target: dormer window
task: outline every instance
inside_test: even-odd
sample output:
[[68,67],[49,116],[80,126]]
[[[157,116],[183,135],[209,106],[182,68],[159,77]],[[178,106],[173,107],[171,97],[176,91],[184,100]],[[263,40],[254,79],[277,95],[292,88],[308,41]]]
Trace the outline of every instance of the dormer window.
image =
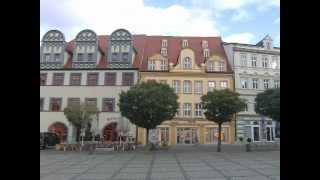
[[115,52],[113,52],[112,55],[112,61],[119,61],[119,53]]
[[188,46],[188,40],[183,40],[182,43],[182,48],[187,48]]
[[266,43],[267,49],[271,49],[271,43],[269,42]]
[[46,62],[50,61],[50,54],[48,53],[44,55],[44,58]]
[[219,65],[219,71],[223,72],[224,70],[225,72],[225,63],[224,62],[220,62]]
[[78,61],[83,61],[83,54],[82,53],[78,53]]
[[161,55],[163,56],[167,56],[167,49],[165,48],[161,48]]
[[192,69],[192,62],[190,57],[186,57],[183,62],[183,69]]
[[207,71],[209,72],[213,72],[214,70],[214,62],[213,61],[209,61],[207,65]]
[[202,48],[205,48],[203,49],[208,48],[208,41],[204,40],[202,42]]
[[161,70],[167,70],[167,63],[166,62],[168,61],[164,60],[161,60],[160,67]]
[[151,71],[155,70],[155,60],[149,60],[148,63],[148,70],[152,70]]
[[167,47],[168,46],[167,41],[168,40],[164,39],[162,41],[162,47]]
[[93,53],[88,53],[88,61],[93,61]]
[[57,52],[54,56],[54,60],[57,61],[61,60],[60,59],[60,54],[58,53]]
[[122,60],[124,61],[128,61],[129,60],[129,56],[128,52],[123,52],[122,55]]
[[209,49],[204,49],[203,51],[203,55],[205,58],[209,57]]

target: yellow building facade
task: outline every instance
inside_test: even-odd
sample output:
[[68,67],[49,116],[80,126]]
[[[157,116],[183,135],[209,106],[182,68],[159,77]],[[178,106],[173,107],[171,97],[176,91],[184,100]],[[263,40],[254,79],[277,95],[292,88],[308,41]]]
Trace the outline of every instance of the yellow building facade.
[[[201,102],[201,96],[214,89],[220,89],[227,88],[234,90],[233,83],[233,76],[230,71],[228,62],[224,53],[219,44],[213,47],[208,46],[208,41],[210,44],[210,39],[207,41],[203,40],[196,44],[194,39],[189,40],[186,38],[181,40],[181,44],[180,48],[175,48],[178,57],[176,61],[172,61],[170,54],[170,44],[164,47],[162,42],[160,53],[154,53],[150,52],[149,56],[145,59],[146,69],[140,70],[140,81],[154,80],[158,82],[165,83],[172,87],[179,97],[178,99],[179,107],[178,112],[174,118],[163,122],[154,132],[159,143],[167,142],[169,145],[202,144],[215,144],[218,140],[218,124],[207,120],[203,114]],[[222,124],[222,143],[233,144],[235,139],[235,122],[233,118],[232,122]],[[145,144],[146,140],[146,130],[142,128],[138,128],[138,143]],[[207,42],[207,47],[202,44]],[[162,48],[168,48],[164,52]]]

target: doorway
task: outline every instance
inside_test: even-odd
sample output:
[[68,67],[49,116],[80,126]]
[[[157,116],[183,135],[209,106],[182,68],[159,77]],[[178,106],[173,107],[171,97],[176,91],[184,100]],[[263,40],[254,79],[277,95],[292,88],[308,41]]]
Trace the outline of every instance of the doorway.
[[110,142],[117,141],[118,139],[118,132],[116,128],[117,128],[117,124],[118,123],[114,122],[112,123],[111,123],[106,126],[105,127],[103,130],[103,137],[105,142]]

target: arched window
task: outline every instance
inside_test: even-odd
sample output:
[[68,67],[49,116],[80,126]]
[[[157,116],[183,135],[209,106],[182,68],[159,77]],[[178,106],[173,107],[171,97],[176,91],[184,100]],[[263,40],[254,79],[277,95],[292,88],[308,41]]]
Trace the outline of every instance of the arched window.
[[50,30],[43,36],[42,41],[41,48],[40,53],[41,51],[40,62],[40,67],[43,68],[60,68],[63,66],[64,54],[65,40],[64,36],[60,31],[56,30]]
[[192,69],[192,62],[190,57],[186,57],[185,59],[184,57],[183,64],[183,69]]
[[112,33],[109,40],[108,61],[110,67],[122,67],[120,68],[127,67],[131,67],[132,61],[132,53],[133,49],[132,44],[132,36],[127,30],[123,29],[118,29]]
[[214,61],[208,61],[207,66],[207,71],[209,72],[213,72],[214,70]]
[[91,30],[87,29],[78,33],[75,39],[75,46],[73,54],[73,67],[78,68],[92,68],[96,67],[96,64],[98,52],[98,41],[96,33]]

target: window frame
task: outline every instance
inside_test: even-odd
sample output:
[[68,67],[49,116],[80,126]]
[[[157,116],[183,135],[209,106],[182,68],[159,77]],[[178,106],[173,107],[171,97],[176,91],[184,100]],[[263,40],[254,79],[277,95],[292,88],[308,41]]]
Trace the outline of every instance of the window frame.
[[[270,80],[269,79],[265,79],[263,80],[264,88],[265,89],[269,89],[270,87]],[[266,84],[267,84],[268,87],[266,87]],[[266,82],[267,82],[268,83],[266,83]]]
[[203,104],[201,103],[195,103],[195,107],[194,112],[195,117],[199,118],[203,117]]
[[[52,112],[61,112],[62,108],[62,98],[60,97],[51,97],[49,103],[50,101],[49,106],[49,111]],[[58,105],[60,106],[58,110],[54,110],[52,109],[53,107],[53,103],[52,105],[53,101],[54,100],[59,100],[60,104]]]
[[[252,78],[252,87],[253,89],[258,89],[259,88],[259,79],[258,78]],[[255,84],[256,84],[256,87],[255,87]],[[255,83],[256,82],[256,83]]]
[[71,103],[71,101],[77,99],[75,100],[79,100],[79,106],[81,102],[81,99],[79,98],[74,97],[70,97],[68,98],[67,99],[67,107],[70,107]]
[[155,69],[156,65],[156,61],[153,59],[152,59],[148,61],[148,70],[150,71],[154,71],[156,68]]
[[[70,73],[70,78],[69,85],[72,86],[81,86],[82,77],[82,73]],[[79,83],[77,84],[76,82],[75,84],[72,78],[74,75],[80,75],[79,79]]]
[[[64,85],[65,73],[53,73],[52,84],[54,86],[63,86]],[[62,82],[61,83],[57,83],[57,79],[56,78],[58,77],[55,77],[59,75],[62,75]]]
[[[47,84],[47,74],[49,73],[40,73],[40,86],[46,86]],[[42,76],[44,76],[44,79],[42,79]],[[44,81],[44,83],[41,82]]]
[[[116,86],[117,82],[117,72],[105,72],[104,83],[105,86]],[[113,81],[115,82],[111,83],[108,83],[108,79],[107,79],[109,75],[110,75],[114,76],[114,80]]]
[[[98,86],[99,84],[99,73],[97,72],[88,72],[87,75],[87,86]],[[96,77],[96,82],[97,83],[93,84],[88,83],[92,81],[90,78],[91,75],[92,77],[92,75],[96,75],[97,79]]]
[[[135,76],[133,72],[123,72],[122,75],[122,86],[133,86],[134,84],[134,76]],[[126,82],[124,77],[126,76],[124,75],[129,75],[129,73],[132,78],[132,82],[128,83],[124,83]]]
[[225,62],[219,62],[219,70],[220,72],[224,72],[225,70]]
[[[192,81],[190,80],[184,80],[183,83],[183,93],[186,94],[192,94]],[[189,83],[191,84],[189,85],[191,86],[187,87],[189,89],[189,93],[187,90],[186,92],[186,85]],[[186,83],[187,81],[188,83]]]
[[[215,90],[216,88],[216,81],[210,80],[208,82],[208,92],[211,92]],[[212,87],[212,91],[210,85],[211,81],[214,85],[214,87]]]
[[[220,81],[220,88],[226,89],[224,88],[229,88],[228,83],[228,81],[227,80],[224,80]],[[226,87],[224,87],[223,88],[222,83],[226,83]]]
[[[103,98],[102,101],[102,110],[100,111],[105,112],[115,112],[115,98]],[[107,111],[106,108],[107,107],[105,103],[107,101],[108,101],[109,99],[112,104],[112,111]]]
[[[175,93],[178,94],[181,92],[181,80],[173,80],[172,82],[172,86],[174,90]],[[174,83],[177,82],[177,84]]]
[[[184,103],[183,106],[183,117],[192,117],[192,103]],[[186,106],[189,105],[191,106]]]
[[[189,57],[185,57],[183,60],[183,69],[188,70],[192,69],[192,59]],[[189,61],[186,61],[187,60]]]
[[[197,94],[203,94],[203,81],[201,80],[195,80],[194,83],[194,93]],[[199,89],[199,91],[196,90],[198,90],[197,87],[198,82],[200,84]]]

